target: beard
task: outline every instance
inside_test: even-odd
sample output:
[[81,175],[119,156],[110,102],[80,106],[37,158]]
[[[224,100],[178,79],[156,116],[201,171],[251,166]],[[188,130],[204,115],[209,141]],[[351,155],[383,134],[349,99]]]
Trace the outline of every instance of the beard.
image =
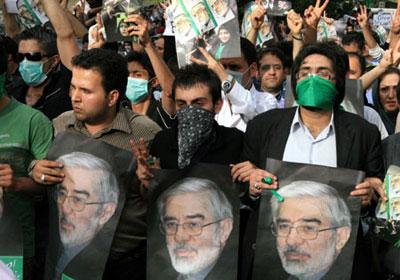
[[[64,215],[60,213],[59,226],[59,231],[61,243],[63,244],[64,248],[70,248],[78,246],[90,241],[95,235],[98,230],[97,229],[99,225],[99,220],[96,218],[91,219],[89,224],[88,224],[83,228],[77,228],[75,224],[71,221]],[[66,223],[70,229],[65,229],[61,226]]]
[[[214,237],[212,244],[207,246],[203,246],[199,248],[195,248],[191,246],[184,242],[180,243],[176,243],[172,246],[168,246],[168,250],[171,260],[172,265],[177,272],[185,275],[190,274],[194,274],[198,273],[215,264],[222,250],[222,247]],[[190,252],[190,256],[177,256],[177,250],[185,250]]]
[[[288,274],[296,276],[297,278],[306,280],[307,279],[329,269],[335,261],[337,255],[335,246],[336,236],[332,241],[328,241],[329,245],[321,250],[316,250],[310,253],[303,250],[295,246],[285,246],[282,251],[278,249],[279,255],[282,262],[282,266]],[[308,260],[288,260],[286,255],[292,253],[302,255],[308,258]]]

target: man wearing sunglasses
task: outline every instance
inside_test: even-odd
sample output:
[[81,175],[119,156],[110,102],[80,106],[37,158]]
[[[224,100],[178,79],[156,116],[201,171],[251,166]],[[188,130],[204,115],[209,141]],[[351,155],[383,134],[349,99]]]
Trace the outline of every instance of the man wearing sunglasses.
[[[206,279],[209,274],[215,273],[216,269],[216,265],[230,235],[233,227],[233,217],[232,206],[228,199],[218,186],[210,180],[198,178],[187,178],[178,182],[165,191],[158,200],[157,205],[160,217],[160,229],[162,234],[164,234],[172,266],[179,275],[178,278],[161,278],[164,279],[192,279],[201,280]],[[225,267],[225,274],[222,274],[225,280],[229,278],[226,273],[229,275],[229,267]],[[211,277],[211,279],[221,279],[220,275]]]
[[18,45],[17,61],[19,64],[19,72],[25,84],[17,90],[19,91],[13,94],[18,100],[43,112],[49,119],[53,119],[63,112],[71,109],[71,103],[68,94],[69,84],[71,77],[71,73],[60,60],[56,42],[57,38],[55,33],[47,28],[38,26],[33,28],[24,30],[16,38]]

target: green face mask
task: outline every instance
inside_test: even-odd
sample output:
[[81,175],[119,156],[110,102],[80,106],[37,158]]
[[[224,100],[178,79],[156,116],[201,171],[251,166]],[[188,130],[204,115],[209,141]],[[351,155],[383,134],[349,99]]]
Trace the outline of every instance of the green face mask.
[[0,98],[2,98],[6,93],[5,83],[6,81],[6,74],[4,73],[0,75]]
[[336,96],[337,96],[337,91],[335,86],[332,82],[321,77],[317,75],[313,75],[306,78],[297,84],[296,89],[297,96],[297,100],[296,100],[299,105],[318,108],[330,111],[333,109]]

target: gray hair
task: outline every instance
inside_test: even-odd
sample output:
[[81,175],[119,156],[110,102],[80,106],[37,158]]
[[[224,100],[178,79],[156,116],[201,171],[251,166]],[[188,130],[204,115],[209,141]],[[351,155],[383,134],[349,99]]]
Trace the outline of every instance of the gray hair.
[[100,173],[99,175],[92,178],[92,185],[97,188],[93,191],[96,191],[100,200],[114,203],[118,205],[119,190],[118,183],[116,178],[109,163],[102,159],[90,154],[82,152],[71,152],[73,153],[66,154],[58,158],[56,161],[62,163],[64,167],[71,168],[77,168],[86,169],[86,170]]
[[[347,227],[351,228],[351,215],[348,207],[343,198],[341,198],[336,189],[328,185],[312,181],[295,181],[279,189],[278,192],[283,198],[314,198],[319,200],[325,208],[325,212],[331,223],[331,226],[336,227]],[[279,211],[279,200],[273,195],[270,201],[273,221],[275,222]]]
[[207,192],[208,196],[209,209],[215,220],[220,220],[224,219],[229,218],[233,219],[233,213],[231,204],[222,190],[213,182],[207,179],[189,177],[175,183],[160,196],[157,201],[158,212],[162,220],[164,216],[165,212],[165,206],[166,202],[170,197],[178,195],[187,194]]

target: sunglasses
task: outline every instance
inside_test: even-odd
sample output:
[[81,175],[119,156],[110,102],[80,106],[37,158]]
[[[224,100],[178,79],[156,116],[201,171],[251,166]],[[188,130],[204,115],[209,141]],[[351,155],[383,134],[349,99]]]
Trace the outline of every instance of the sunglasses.
[[22,62],[25,58],[30,61],[41,61],[43,57],[49,57],[46,55],[41,54],[43,53],[37,52],[30,52],[26,53],[17,53],[17,61],[18,63]]

